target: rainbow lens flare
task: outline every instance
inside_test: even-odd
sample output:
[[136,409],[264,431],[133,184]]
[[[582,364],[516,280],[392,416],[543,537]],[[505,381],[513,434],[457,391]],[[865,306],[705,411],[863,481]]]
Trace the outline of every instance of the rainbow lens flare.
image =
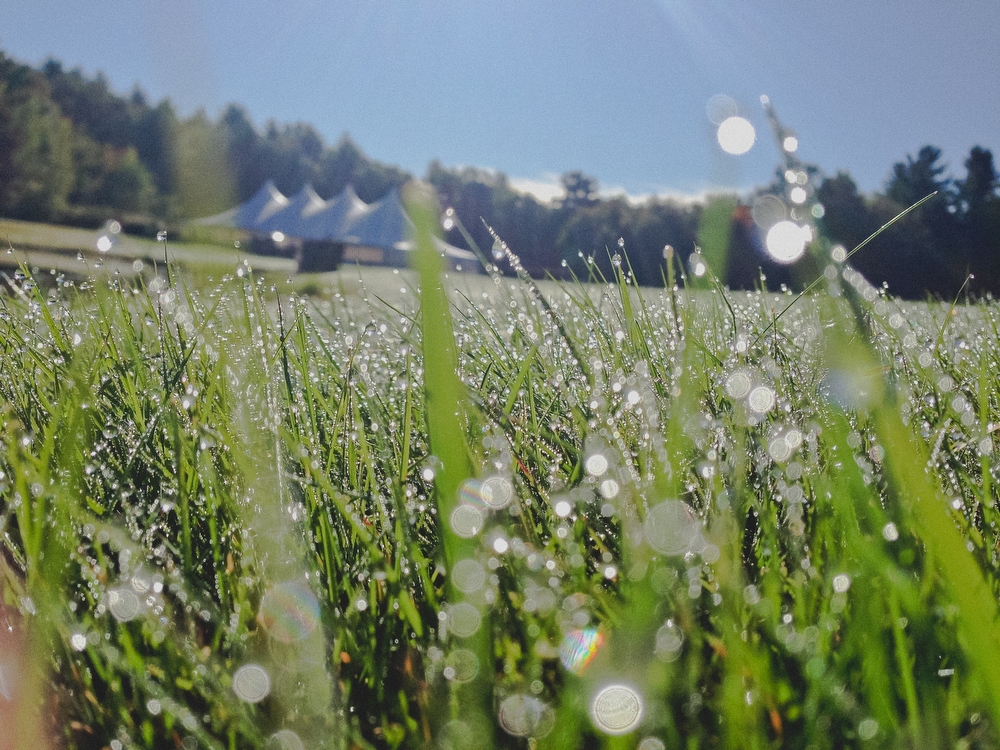
[[585,668],[589,665],[596,655],[598,650],[604,644],[604,635],[596,628],[587,628],[580,630],[574,630],[567,633],[559,647],[560,660],[565,668],[575,674],[581,674]]

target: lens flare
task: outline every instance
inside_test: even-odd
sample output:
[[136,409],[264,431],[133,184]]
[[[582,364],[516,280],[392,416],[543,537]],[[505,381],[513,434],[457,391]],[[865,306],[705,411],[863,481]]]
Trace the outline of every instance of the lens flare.
[[755,130],[749,121],[742,117],[734,116],[728,118],[722,122],[718,129],[717,136],[718,141],[723,150],[732,155],[740,155],[748,152],[755,142]]
[[320,615],[319,604],[313,593],[304,585],[298,582],[285,582],[276,585],[265,593],[261,601],[258,621],[273,638],[285,643],[302,640],[309,636],[318,625]]
[[591,662],[604,642],[604,637],[597,628],[587,628],[580,630],[573,630],[567,633],[560,644],[559,651],[560,661],[567,670],[579,675]]

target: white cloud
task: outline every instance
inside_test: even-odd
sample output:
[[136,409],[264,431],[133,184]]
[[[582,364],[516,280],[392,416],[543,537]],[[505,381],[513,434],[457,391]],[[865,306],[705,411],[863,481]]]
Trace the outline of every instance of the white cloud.
[[546,202],[563,197],[564,191],[559,176],[553,173],[547,173],[540,178],[523,178],[509,177],[509,183],[514,190],[531,195],[542,202]]
[[[630,205],[637,206],[652,199],[669,200],[684,205],[704,203],[707,198],[720,192],[719,190],[705,189],[695,192],[685,192],[663,187],[644,193],[631,194],[620,186],[611,186],[598,189],[598,196],[603,199],[619,198],[623,197]],[[509,177],[509,183],[513,189],[533,196],[543,202],[561,199],[564,194],[560,176],[554,173],[546,173],[538,178]],[[748,194],[750,189],[733,191],[741,194]]]

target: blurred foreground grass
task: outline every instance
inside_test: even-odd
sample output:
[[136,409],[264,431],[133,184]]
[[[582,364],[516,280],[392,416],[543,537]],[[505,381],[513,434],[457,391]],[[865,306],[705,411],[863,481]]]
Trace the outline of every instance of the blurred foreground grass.
[[[996,620],[998,550],[996,493],[1000,314],[995,305],[903,304],[887,298],[846,265],[831,264],[824,286],[786,311],[791,295],[637,290],[624,261],[601,286],[546,286],[494,278],[490,295],[445,294],[434,254],[421,250],[417,293],[313,301],[284,293],[241,265],[215,285],[195,291],[173,276],[131,281],[111,276],[82,290],[66,278],[43,291],[24,268],[0,302],[0,501],[5,617],[23,642],[4,648],[0,696],[20,710],[15,745],[91,748],[514,747],[996,747],[1000,714],[1000,659]],[[410,204],[423,243],[437,214]]]

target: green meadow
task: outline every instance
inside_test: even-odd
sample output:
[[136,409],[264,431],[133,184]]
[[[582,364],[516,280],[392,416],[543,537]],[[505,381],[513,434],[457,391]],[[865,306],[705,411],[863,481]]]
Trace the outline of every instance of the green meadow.
[[[993,303],[900,302],[871,286],[819,238],[811,248],[819,275],[807,294],[730,292],[703,279],[669,278],[665,289],[638,288],[624,249],[613,248],[615,275],[559,284],[507,277],[446,275],[428,239],[439,216],[430,198],[409,196],[419,244],[413,271],[351,271],[303,282],[232,260],[223,275],[193,277],[175,264],[130,275],[99,273],[84,281],[54,273],[42,285],[26,264],[10,275],[0,303],[0,511],[5,628],[0,676],[6,734],[16,747],[122,748],[688,748],[997,747],[1000,722],[997,455],[1000,312]],[[517,251],[497,243],[515,269]]]

